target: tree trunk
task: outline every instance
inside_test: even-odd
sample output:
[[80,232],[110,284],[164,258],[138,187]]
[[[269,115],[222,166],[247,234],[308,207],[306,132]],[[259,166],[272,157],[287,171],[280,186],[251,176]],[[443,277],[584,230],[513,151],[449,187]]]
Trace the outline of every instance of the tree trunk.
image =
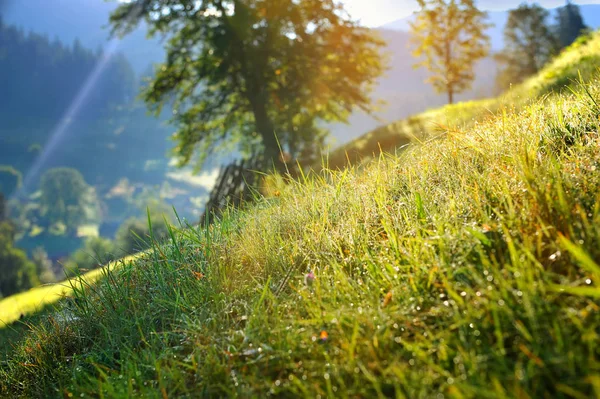
[[454,102],[454,93],[452,89],[448,90],[448,98],[449,104],[453,104]]
[[285,165],[282,161],[280,154],[280,150],[273,124],[268,115],[266,107],[266,103],[261,97],[263,96],[259,96],[253,103],[253,112],[257,131],[261,135],[264,148],[264,154],[266,165],[269,169],[274,166],[276,171],[281,172],[285,171]]

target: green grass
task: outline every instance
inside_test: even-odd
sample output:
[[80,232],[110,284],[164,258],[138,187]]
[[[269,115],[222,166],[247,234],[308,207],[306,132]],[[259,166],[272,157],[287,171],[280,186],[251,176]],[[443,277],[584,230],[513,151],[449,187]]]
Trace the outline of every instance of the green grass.
[[[495,116],[474,123],[467,129],[447,129],[443,137],[412,146],[397,156],[381,155],[363,169],[323,170],[279,187],[280,195],[262,199],[249,210],[226,212],[215,226],[173,229],[171,240],[111,271],[96,283],[74,291],[67,321],[51,316],[34,328],[0,368],[0,396],[53,397],[267,397],[316,397],[587,398],[600,396],[600,124],[600,82],[596,79],[558,95],[549,95],[511,109],[501,106]],[[599,36],[586,45],[598,47]],[[534,94],[535,78],[527,83]]]
[[[35,313],[44,308],[57,302],[72,292],[72,288],[67,280],[66,282],[45,285],[31,289],[25,292],[8,297],[0,300],[0,329],[4,328],[20,318],[23,315],[30,315]],[[84,277],[90,283],[98,279],[102,275],[102,270],[95,270],[87,273]]]
[[[46,284],[6,298],[0,299],[0,361],[4,360],[32,327],[45,317],[51,315],[61,308],[61,301],[71,298],[84,286],[93,284],[99,279],[106,275],[107,269],[103,268],[90,271],[69,280],[54,284]],[[135,259],[135,255],[125,259],[125,261]],[[113,263],[107,267],[116,267],[119,263]]]

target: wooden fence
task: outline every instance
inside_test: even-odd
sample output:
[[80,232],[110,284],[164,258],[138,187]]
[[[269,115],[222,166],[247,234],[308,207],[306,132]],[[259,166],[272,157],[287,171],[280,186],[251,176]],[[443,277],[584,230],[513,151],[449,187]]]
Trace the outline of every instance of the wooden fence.
[[259,180],[259,175],[256,171],[261,170],[261,160],[257,158],[249,160],[239,160],[232,163],[221,169],[215,185],[211,192],[210,197],[206,205],[205,210],[200,219],[200,224],[212,223],[215,216],[220,215],[223,210],[229,206],[239,207],[245,202],[252,200],[253,192],[256,184]]

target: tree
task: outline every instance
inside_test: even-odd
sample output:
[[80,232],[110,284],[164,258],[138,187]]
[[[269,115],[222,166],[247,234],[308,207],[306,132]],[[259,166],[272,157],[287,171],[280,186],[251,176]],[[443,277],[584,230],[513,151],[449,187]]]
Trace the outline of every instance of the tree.
[[0,223],[6,220],[7,218],[7,207],[6,200],[3,193],[1,191],[0,193]]
[[588,27],[585,25],[578,6],[568,1],[564,7],[558,8],[556,18],[556,36],[561,49],[568,47],[581,35],[588,30]]
[[334,0],[135,0],[120,5],[110,17],[114,33],[127,34],[143,19],[149,26],[151,35],[161,34],[168,37],[166,61],[156,69],[154,78],[142,93],[149,108],[158,114],[165,104],[173,104],[173,123],[177,125],[175,154],[181,166],[188,164],[195,154],[199,155],[196,165],[201,166],[212,151],[234,143],[247,156],[257,153],[265,158],[265,167],[274,164],[282,170],[279,145],[294,157],[306,150],[315,151],[325,137],[324,122],[346,121],[351,111],[358,108],[370,113],[372,107],[368,94],[376,79],[383,71],[379,49],[384,45],[370,31],[349,18],[339,3]]
[[41,247],[37,247],[39,248],[35,248],[32,254],[31,259],[35,266],[36,271],[39,281],[43,284],[47,284],[56,282],[56,275],[54,274],[52,261],[50,260],[46,251]]
[[447,93],[449,103],[453,104],[455,95],[470,88],[475,77],[473,69],[477,61],[487,56],[489,52],[490,40],[484,31],[491,26],[485,22],[487,14],[477,9],[473,0],[418,0],[420,8],[416,16],[416,20],[411,24],[412,40],[417,46],[413,54],[422,60],[415,67],[425,67],[432,73],[428,80],[439,93]]
[[36,274],[35,265],[27,259],[25,252],[14,247],[14,241],[15,229],[11,222],[0,222],[0,296],[8,296],[25,290],[39,284]]
[[557,48],[557,43],[551,28],[546,22],[549,12],[536,4],[522,4],[516,9],[510,11],[507,23],[504,29],[505,49],[495,57],[504,67],[501,71],[498,78],[498,84],[501,88],[505,88],[512,84],[517,84],[540,71],[556,52]]
[[91,211],[97,206],[97,201],[91,187],[87,185],[81,173],[74,169],[68,168],[56,168],[48,171],[42,176],[40,185],[41,193],[40,201],[43,208],[43,213],[45,217],[51,225],[59,223],[63,223],[71,234],[75,229],[89,220]]

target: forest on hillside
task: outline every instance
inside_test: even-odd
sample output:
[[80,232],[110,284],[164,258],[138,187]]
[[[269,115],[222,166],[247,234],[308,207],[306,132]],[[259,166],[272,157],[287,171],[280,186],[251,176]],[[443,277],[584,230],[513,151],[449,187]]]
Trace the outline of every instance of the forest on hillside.
[[[87,247],[87,257],[91,257],[93,245],[85,240],[115,239],[118,228],[129,220],[140,225],[147,207],[162,213],[172,213],[166,203],[177,204],[183,216],[196,218],[201,208],[200,198],[206,194],[205,188],[190,184],[183,179],[169,179],[167,174],[175,172],[168,154],[172,144],[168,139],[171,130],[166,122],[169,116],[151,117],[137,99],[138,92],[144,81],[144,76],[136,76],[124,54],[104,49],[88,50],[77,40],[70,44],[6,24],[0,17],[0,82],[2,102],[0,109],[0,191],[4,198],[4,212],[14,223],[16,228],[10,235],[18,247],[25,249],[30,256],[42,252],[48,255],[60,277],[65,259],[78,249]],[[42,183],[62,174],[65,187],[56,186],[50,194]]]

